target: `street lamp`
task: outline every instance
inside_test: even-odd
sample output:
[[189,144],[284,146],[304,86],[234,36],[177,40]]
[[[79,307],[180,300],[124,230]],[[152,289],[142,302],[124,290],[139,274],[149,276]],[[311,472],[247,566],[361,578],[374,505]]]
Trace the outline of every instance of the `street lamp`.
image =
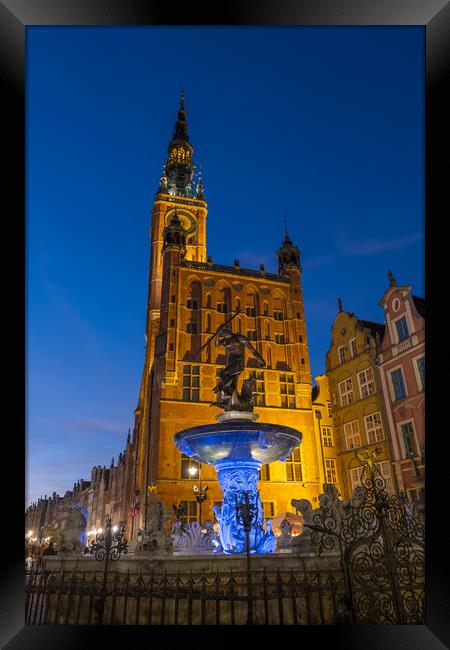
[[[202,504],[207,498],[207,494],[208,486],[202,486],[201,481],[201,463],[198,463],[198,470],[199,486],[195,485],[193,487],[194,494],[198,504],[199,504],[199,521],[200,527],[202,524],[201,522],[202,518]],[[197,473],[197,467],[193,466],[188,469],[188,471],[191,476],[195,476]]]

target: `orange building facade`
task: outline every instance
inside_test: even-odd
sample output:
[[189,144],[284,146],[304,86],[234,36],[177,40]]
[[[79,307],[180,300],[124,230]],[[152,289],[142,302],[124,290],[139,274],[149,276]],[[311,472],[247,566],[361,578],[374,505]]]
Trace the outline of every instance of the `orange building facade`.
[[169,145],[167,160],[152,210],[150,267],[146,335],[146,355],[135,419],[133,441],[136,451],[134,496],[139,506],[133,525],[133,531],[146,526],[146,505],[149,493],[155,493],[171,510],[172,504],[183,505],[186,521],[197,519],[199,514],[193,488],[199,480],[208,485],[208,497],[202,508],[202,519],[213,519],[212,505],[221,502],[221,492],[213,468],[184,458],[174,445],[174,434],[185,428],[214,422],[219,409],[210,405],[215,399],[216,374],[225,364],[224,350],[207,341],[224,321],[238,313],[231,323],[233,331],[246,335],[266,362],[265,368],[258,368],[249,354],[241,381],[254,372],[256,380],[256,412],[261,422],[270,422],[298,428],[303,434],[302,443],[286,463],[276,462],[261,470],[260,491],[266,517],[293,510],[290,504],[291,498],[307,498],[314,502],[321,491],[322,474],[320,470],[317,433],[313,420],[311,378],[301,279],[300,254],[287,235],[278,253],[279,274],[266,273],[262,264],[258,271],[241,268],[237,259],[232,266],[216,265],[207,254],[206,238],[207,206],[201,177],[193,189],[193,148],[189,141],[184,103],[182,96],[174,135]]

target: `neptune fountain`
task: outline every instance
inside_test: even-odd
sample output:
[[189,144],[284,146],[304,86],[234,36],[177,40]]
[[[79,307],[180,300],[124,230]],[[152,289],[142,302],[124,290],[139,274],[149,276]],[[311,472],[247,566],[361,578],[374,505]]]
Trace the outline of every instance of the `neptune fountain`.
[[253,413],[255,380],[250,378],[243,381],[240,394],[237,385],[239,376],[245,366],[245,347],[249,350],[256,359],[258,367],[265,367],[265,361],[245,336],[232,332],[229,323],[239,312],[221,325],[203,347],[214,341],[216,346],[224,346],[226,355],[226,366],[220,371],[217,385],[214,390],[218,398],[212,405],[222,408],[223,412],[216,416],[217,423],[185,429],[174,435],[174,443],[181,452],[199,462],[214,465],[223,494],[222,507],[213,507],[219,523],[220,539],[223,552],[227,554],[246,552],[246,528],[242,515],[244,509],[250,522],[249,543],[251,553],[272,553],[276,546],[276,538],[268,525],[264,531],[264,513],[257,486],[261,466],[278,460],[286,460],[301,441],[301,432],[289,427],[266,423],[257,424],[258,415]]

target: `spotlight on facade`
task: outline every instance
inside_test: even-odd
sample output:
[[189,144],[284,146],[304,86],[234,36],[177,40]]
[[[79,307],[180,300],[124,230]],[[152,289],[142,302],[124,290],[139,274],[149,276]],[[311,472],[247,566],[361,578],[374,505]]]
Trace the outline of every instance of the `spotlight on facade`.
[[34,534],[32,530],[29,530],[26,536],[27,537],[30,539],[32,538],[33,534]]
[[117,532],[118,528],[117,524],[116,526],[115,524],[112,528],[113,533]]
[[188,471],[191,476],[195,476],[197,473],[197,468],[193,466],[191,467],[189,467]]

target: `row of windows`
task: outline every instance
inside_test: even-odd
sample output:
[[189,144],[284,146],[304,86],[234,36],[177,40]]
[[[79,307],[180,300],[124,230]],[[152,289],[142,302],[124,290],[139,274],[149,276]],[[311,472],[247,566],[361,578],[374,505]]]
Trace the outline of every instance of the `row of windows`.
[[[183,369],[182,384],[183,388],[182,397],[183,401],[190,401],[199,402],[200,376],[200,366],[188,365],[183,365]],[[279,375],[279,383],[281,399],[281,406],[284,408],[295,408],[295,397],[294,378],[293,374],[283,373]],[[255,402],[256,406],[265,406],[265,387],[264,372],[260,371],[249,371],[249,378],[255,378],[255,386],[254,391],[256,395]],[[216,372],[216,378],[221,369],[217,367]]]
[[[190,334],[199,334],[199,329],[197,321],[189,321],[186,325],[186,332]],[[285,344],[288,342],[285,334],[277,332],[274,335],[274,341],[278,344]],[[258,340],[257,329],[246,330],[246,335],[249,340]],[[266,331],[264,336],[264,340],[271,340],[269,327],[267,324]],[[211,329],[211,323],[209,322],[206,329],[206,333],[210,333]],[[303,340],[302,335],[298,335],[298,342],[302,344]],[[173,327],[174,325],[174,319],[171,319],[170,326]],[[240,321],[239,323],[239,331],[240,329]],[[302,362],[304,365],[304,358]]]
[[[395,401],[402,399],[408,396],[405,379],[404,377],[402,367],[390,372],[390,379],[394,400]],[[421,357],[421,358],[413,360],[413,362],[417,371],[417,383],[419,391],[425,390],[425,357]]]
[[[389,461],[382,461],[377,463],[376,464],[377,468],[384,480],[386,485],[386,490],[389,494],[393,494],[393,484],[389,465]],[[352,488],[352,492],[357,486],[361,485],[361,480],[363,472],[364,466],[360,466],[358,467],[350,469],[350,477]]]
[[[286,480],[290,482],[302,482],[303,480],[301,457],[299,447],[296,447],[285,463],[286,471]],[[194,479],[199,477],[200,463],[183,454],[181,456],[181,479]],[[326,479],[327,483],[337,483],[336,463],[334,459],[325,459]],[[270,481],[270,467],[267,463],[260,468],[259,480],[266,481]]]
[[[382,424],[380,412],[376,412],[364,417],[365,430],[368,444],[372,444],[384,439],[384,432]],[[356,419],[344,424],[344,435],[347,450],[355,449],[363,445],[361,434],[359,430],[359,423]]]
[[[376,388],[374,376],[372,368],[367,368],[357,374],[360,395],[361,399],[368,397],[376,392]],[[352,379],[348,378],[343,381],[338,383],[338,387],[341,406],[347,406],[355,401]]]
[[[198,521],[199,515],[199,505],[196,500],[181,500],[178,507],[181,509],[182,513],[179,520],[183,523],[189,523]],[[273,501],[262,501],[263,510],[265,519],[268,518],[274,517],[275,513],[275,505]],[[222,507],[222,501],[214,501],[212,506]],[[217,519],[214,512],[214,523],[217,523]]]
[[[225,302],[216,302],[216,308],[219,313],[227,313],[231,312],[231,307]],[[186,305],[189,310],[199,310],[199,303],[198,299],[188,298]],[[259,315],[257,308],[253,306],[246,306],[244,310],[245,314],[250,317],[255,317]],[[274,320],[282,321],[285,320],[285,316],[282,310],[274,309],[273,312],[273,316]],[[265,316],[269,316],[269,310],[267,305],[265,304],[262,315]],[[206,304],[206,308],[212,308],[210,296],[209,296]],[[297,319],[300,319],[300,312],[296,312]],[[240,303],[236,303],[236,309],[240,309]]]

